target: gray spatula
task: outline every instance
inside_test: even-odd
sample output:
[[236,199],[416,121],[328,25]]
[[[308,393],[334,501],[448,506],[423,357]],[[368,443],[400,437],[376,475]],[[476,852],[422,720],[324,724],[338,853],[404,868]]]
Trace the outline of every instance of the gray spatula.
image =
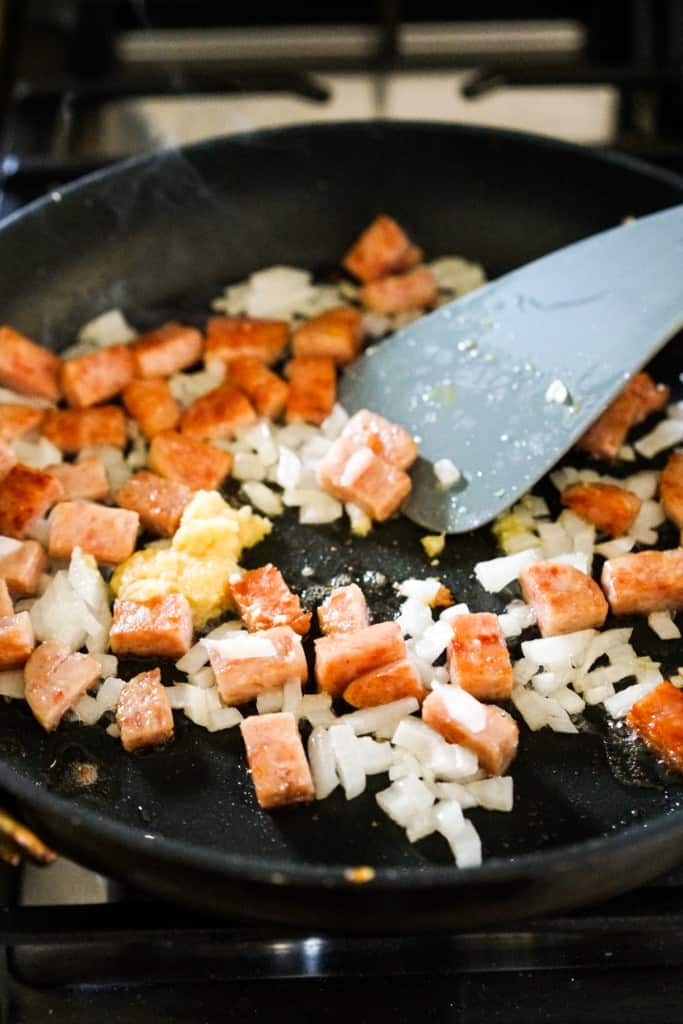
[[[683,209],[681,205],[591,237],[524,266],[422,318],[370,350],[347,370],[341,384],[340,400],[350,413],[366,407],[400,423],[419,439],[421,456],[413,470],[413,493],[402,511],[419,525],[438,532],[462,533],[487,523],[533,485],[566,452],[641,366],[683,325]],[[462,477],[451,489],[439,488],[432,464],[443,457],[453,460]]]

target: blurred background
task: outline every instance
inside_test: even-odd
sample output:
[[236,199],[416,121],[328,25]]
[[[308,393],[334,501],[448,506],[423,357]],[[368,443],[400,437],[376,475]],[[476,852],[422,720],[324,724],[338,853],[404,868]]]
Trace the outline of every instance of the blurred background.
[[0,0],[0,127],[2,215],[34,196],[111,160],[166,145],[194,141],[225,133],[298,122],[383,117],[471,122],[528,130],[584,143],[612,146],[683,172],[683,0],[623,0],[619,3],[434,2],[430,0],[378,0],[368,3],[271,3],[256,0],[244,5],[207,0]]

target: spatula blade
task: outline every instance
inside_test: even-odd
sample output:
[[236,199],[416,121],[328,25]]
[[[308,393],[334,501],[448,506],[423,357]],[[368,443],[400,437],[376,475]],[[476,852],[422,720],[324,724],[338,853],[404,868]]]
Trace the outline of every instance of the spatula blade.
[[[422,318],[370,349],[347,370],[341,383],[340,400],[350,413],[366,407],[402,424],[418,440],[421,456],[413,472],[413,491],[402,511],[419,525],[438,532],[461,533],[482,526],[512,504],[555,464],[638,370],[683,326],[683,205],[598,234],[520,268]],[[447,491],[439,489],[431,464],[449,457],[460,470],[462,482]]]

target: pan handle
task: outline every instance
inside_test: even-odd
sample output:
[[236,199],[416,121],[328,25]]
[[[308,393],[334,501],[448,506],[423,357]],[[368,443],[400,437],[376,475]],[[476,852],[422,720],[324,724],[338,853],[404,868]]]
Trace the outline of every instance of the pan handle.
[[18,866],[25,860],[39,866],[45,866],[54,862],[57,858],[57,854],[53,851],[34,833],[4,810],[0,808],[0,860],[12,866]]

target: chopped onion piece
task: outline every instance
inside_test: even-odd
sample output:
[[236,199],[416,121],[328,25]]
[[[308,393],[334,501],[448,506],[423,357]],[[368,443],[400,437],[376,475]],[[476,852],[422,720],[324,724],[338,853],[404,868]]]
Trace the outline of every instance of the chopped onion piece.
[[518,636],[526,629],[535,624],[536,620],[535,610],[531,606],[524,603],[523,601],[515,600],[510,603],[506,608],[504,613],[498,616],[498,620],[504,637],[509,638]]
[[433,463],[434,474],[441,489],[449,489],[461,480],[461,473],[455,464],[448,458],[442,458]]
[[538,665],[550,670],[565,667],[571,664],[576,666],[581,664],[590,643],[596,634],[595,630],[588,629],[558,636],[526,641],[521,644],[523,656]]
[[407,776],[394,782],[388,788],[377,793],[376,800],[380,807],[389,818],[397,824],[403,827],[408,826],[415,814],[431,808],[434,803],[434,796],[425,784],[419,779],[414,776]]
[[462,688],[455,685],[445,685],[436,683],[434,689],[438,689],[449,717],[459,722],[472,732],[476,733],[482,731],[486,725],[486,706]]
[[212,668],[207,666],[194,673],[188,673],[188,679],[191,684],[204,689],[208,689],[213,688],[216,684],[216,679]]
[[39,470],[62,461],[62,452],[45,437],[41,437],[35,441],[19,438],[13,442],[12,449],[17,460],[28,467]]
[[478,772],[478,759],[475,753],[459,744],[444,742],[433,750],[429,759],[428,765],[434,778],[452,781],[462,780],[470,778]]
[[307,720],[313,727],[330,725],[335,720],[335,716],[332,710],[332,699],[330,694],[324,693],[319,693],[315,694],[304,694],[301,700],[299,711],[300,717]]
[[283,505],[281,496],[259,481],[253,480],[247,482],[242,485],[242,490],[251,505],[268,516],[273,517],[281,515],[283,511]]
[[579,714],[584,710],[585,702],[575,691],[566,686],[562,686],[551,694],[552,698],[557,701],[566,712],[571,715]]
[[625,536],[601,543],[594,547],[594,551],[606,559],[614,558],[627,553],[633,549],[635,542],[635,538],[629,536]]
[[400,748],[395,748],[392,752],[392,762],[388,772],[391,781],[410,776],[421,778],[427,773],[424,764],[417,760],[415,756],[407,751]]
[[238,725],[243,719],[241,712],[236,707],[226,707],[220,706],[216,708],[209,708],[207,716],[207,727],[208,731],[213,732],[224,730]]
[[647,434],[637,440],[634,444],[635,450],[644,457],[650,459],[662,451],[683,441],[683,420],[668,418],[662,420]]
[[467,604],[463,603],[459,603],[443,610],[439,617],[440,621],[450,623],[457,617],[462,615],[469,614],[469,608]]
[[0,558],[18,551],[22,545],[21,541],[5,536],[0,536]]
[[433,605],[442,586],[440,580],[434,577],[422,580],[411,578],[402,581],[398,587],[398,592],[400,596],[417,600],[431,607]]
[[366,775],[376,774],[387,772],[391,766],[392,762],[392,750],[391,745],[387,742],[378,742],[368,736],[364,736],[358,739],[359,748],[362,757],[363,769]]
[[358,736],[371,733],[378,734],[380,731],[385,734],[392,735],[401,719],[414,713],[420,707],[415,697],[407,697],[377,707],[360,709],[340,717],[337,723],[350,725]]
[[673,622],[671,611],[660,611],[651,613],[648,617],[648,625],[659,638],[664,640],[677,639],[681,637],[681,633],[677,625]]
[[467,789],[474,797],[478,805],[488,810],[506,812],[510,812],[513,807],[513,778],[509,776],[501,776],[468,783]]
[[298,719],[299,715],[299,710],[302,698],[302,693],[301,682],[297,679],[292,679],[285,682],[282,689],[282,712],[292,712]]
[[95,698],[100,706],[102,713],[106,711],[115,711],[120,697],[121,692],[125,684],[124,680],[111,676],[105,678],[100,687]]
[[434,753],[446,741],[434,730],[419,718],[408,717],[403,719],[399,722],[392,738],[393,745],[406,750],[421,762],[427,762]]
[[267,714],[280,712],[283,708],[283,687],[279,686],[265,690],[258,694],[256,698],[256,706],[258,714]]
[[606,699],[604,703],[607,711],[611,716],[616,719],[624,717],[635,702],[639,700],[659,684],[655,682],[649,682],[647,683],[636,683],[626,688]]
[[419,639],[427,629],[433,625],[432,613],[429,605],[414,597],[409,597],[401,604],[399,616],[397,620],[403,634]]
[[574,552],[551,557],[548,561],[558,564],[570,566],[585,574],[589,575],[591,570],[591,564],[592,558],[584,552]]
[[516,554],[479,562],[474,567],[475,574],[480,584],[486,591],[494,593],[498,592],[518,577],[520,572],[523,567],[542,558],[543,554],[539,547],[522,551]]
[[334,441],[341,433],[348,421],[349,417],[344,408],[336,402],[331,413],[321,424],[321,431],[327,439]]
[[355,536],[364,537],[368,535],[372,529],[372,521],[365,511],[358,506],[352,503],[346,503],[344,507],[347,515],[349,518],[351,531]]
[[197,673],[202,667],[206,665],[209,659],[208,650],[202,642],[198,642],[189,649],[187,653],[176,662],[175,667],[180,671],[189,674]]
[[435,662],[445,651],[453,637],[453,631],[451,626],[447,621],[440,620],[427,628],[415,645],[415,653],[417,657],[425,660],[430,663]]
[[110,677],[114,677],[118,669],[118,659],[115,655],[99,652],[94,652],[90,655],[97,661],[100,666],[102,678]]
[[573,546],[572,539],[560,522],[540,522],[537,527],[538,535],[542,545],[544,558],[550,559],[556,556],[567,554],[573,551]]
[[103,713],[103,709],[96,699],[88,694],[84,694],[73,706],[71,710],[84,725],[94,725],[99,719]]
[[434,814],[433,808],[429,807],[416,811],[411,817],[406,824],[406,834],[409,842],[414,843],[431,834],[436,830],[436,820]]
[[307,750],[310,767],[315,789],[316,799],[323,800],[336,788],[339,782],[336,766],[335,751],[329,731],[320,727],[315,727],[308,740]]
[[334,753],[337,772],[346,796],[347,800],[357,797],[364,791],[366,784],[366,777],[363,769],[362,752],[360,748],[358,739],[351,725],[346,722],[329,727],[329,735]]
[[236,634],[219,640],[204,638],[199,642],[209,651],[215,650],[223,657],[230,661],[272,657],[276,656],[277,652],[273,643],[269,639],[250,634]]

